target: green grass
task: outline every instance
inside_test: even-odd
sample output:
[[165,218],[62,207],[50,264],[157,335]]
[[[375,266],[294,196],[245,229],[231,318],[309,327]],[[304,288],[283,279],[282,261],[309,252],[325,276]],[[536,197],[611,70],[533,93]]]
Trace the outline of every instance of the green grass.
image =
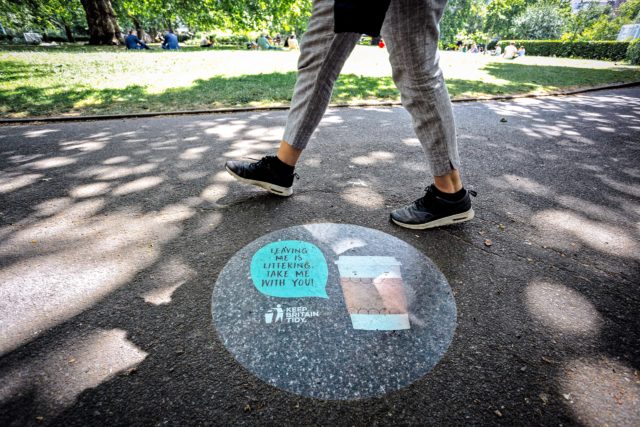
[[[54,48],[12,47],[0,49],[0,117],[11,118],[60,115],[120,114],[129,112],[190,110],[232,106],[261,106],[287,104],[290,100],[296,77],[297,52],[278,51],[262,52],[186,48],[178,52],[166,52],[159,49],[142,52],[132,52],[110,47],[65,46]],[[451,96],[462,97],[530,93],[545,93],[561,89],[584,87],[616,82],[640,81],[640,68],[606,62],[548,58],[523,58],[513,61],[483,56],[444,52],[441,63]],[[398,100],[399,95],[391,79],[386,50],[358,45],[334,88],[333,102],[344,102],[368,100]]]

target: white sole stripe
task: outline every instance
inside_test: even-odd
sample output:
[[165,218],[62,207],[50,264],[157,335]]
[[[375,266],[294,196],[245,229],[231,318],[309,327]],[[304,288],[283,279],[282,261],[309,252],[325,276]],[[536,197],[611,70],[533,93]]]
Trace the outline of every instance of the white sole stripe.
[[248,184],[260,187],[266,190],[275,195],[287,197],[292,195],[293,191],[292,187],[284,187],[273,184],[267,182],[248,179],[235,174],[232,170],[225,166],[226,171],[233,177],[237,180],[242,183]]
[[474,218],[475,214],[473,209],[469,209],[468,211],[461,213],[438,219],[425,224],[406,224],[398,221],[392,218],[392,221],[396,224],[402,227],[410,229],[417,229],[417,230],[434,228],[443,226],[465,222],[470,220]]

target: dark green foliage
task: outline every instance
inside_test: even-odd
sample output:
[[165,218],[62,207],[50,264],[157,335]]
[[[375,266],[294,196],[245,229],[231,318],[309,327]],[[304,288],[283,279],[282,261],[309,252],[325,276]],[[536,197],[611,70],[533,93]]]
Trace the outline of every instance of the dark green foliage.
[[636,65],[640,65],[640,39],[637,39],[630,43],[627,52],[627,59],[631,64]]
[[214,37],[216,45],[222,46],[237,47],[245,47],[248,42],[249,44],[249,38],[245,35],[226,35],[224,36],[218,36]]
[[[624,60],[627,56],[627,51],[629,47],[629,42],[605,41],[597,41],[585,42],[581,41],[573,42],[565,42],[557,40],[515,40],[517,46],[524,46],[528,55],[535,56],[545,56],[570,57],[588,59],[618,61]],[[505,41],[500,44],[504,45]]]

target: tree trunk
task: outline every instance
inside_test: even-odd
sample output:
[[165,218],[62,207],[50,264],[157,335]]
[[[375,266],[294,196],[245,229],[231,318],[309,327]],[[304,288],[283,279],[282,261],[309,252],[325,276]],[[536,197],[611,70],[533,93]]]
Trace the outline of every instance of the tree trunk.
[[141,23],[137,17],[131,17],[132,20],[134,24],[135,29],[137,33],[137,36],[139,39],[144,41],[144,30]]
[[68,42],[73,43],[75,42],[75,39],[72,32],[71,27],[67,24],[65,22],[64,27],[65,31]]
[[90,35],[90,39],[89,44],[94,45],[116,45],[122,43],[123,39],[122,34],[116,20],[114,11],[110,0],[80,0],[85,11]]

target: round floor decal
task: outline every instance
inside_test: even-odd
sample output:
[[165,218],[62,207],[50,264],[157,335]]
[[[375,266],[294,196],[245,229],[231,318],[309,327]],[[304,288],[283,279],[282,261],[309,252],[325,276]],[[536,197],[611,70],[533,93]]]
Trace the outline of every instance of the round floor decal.
[[235,254],[220,273],[213,292],[212,307],[214,323],[221,340],[238,362],[262,380],[276,387],[301,395],[324,399],[354,399],[378,396],[405,387],[428,373],[442,357],[451,342],[456,324],[456,307],[452,292],[445,278],[428,258],[407,243],[379,231],[352,225],[330,224],[313,224],[279,230],[257,239]]

